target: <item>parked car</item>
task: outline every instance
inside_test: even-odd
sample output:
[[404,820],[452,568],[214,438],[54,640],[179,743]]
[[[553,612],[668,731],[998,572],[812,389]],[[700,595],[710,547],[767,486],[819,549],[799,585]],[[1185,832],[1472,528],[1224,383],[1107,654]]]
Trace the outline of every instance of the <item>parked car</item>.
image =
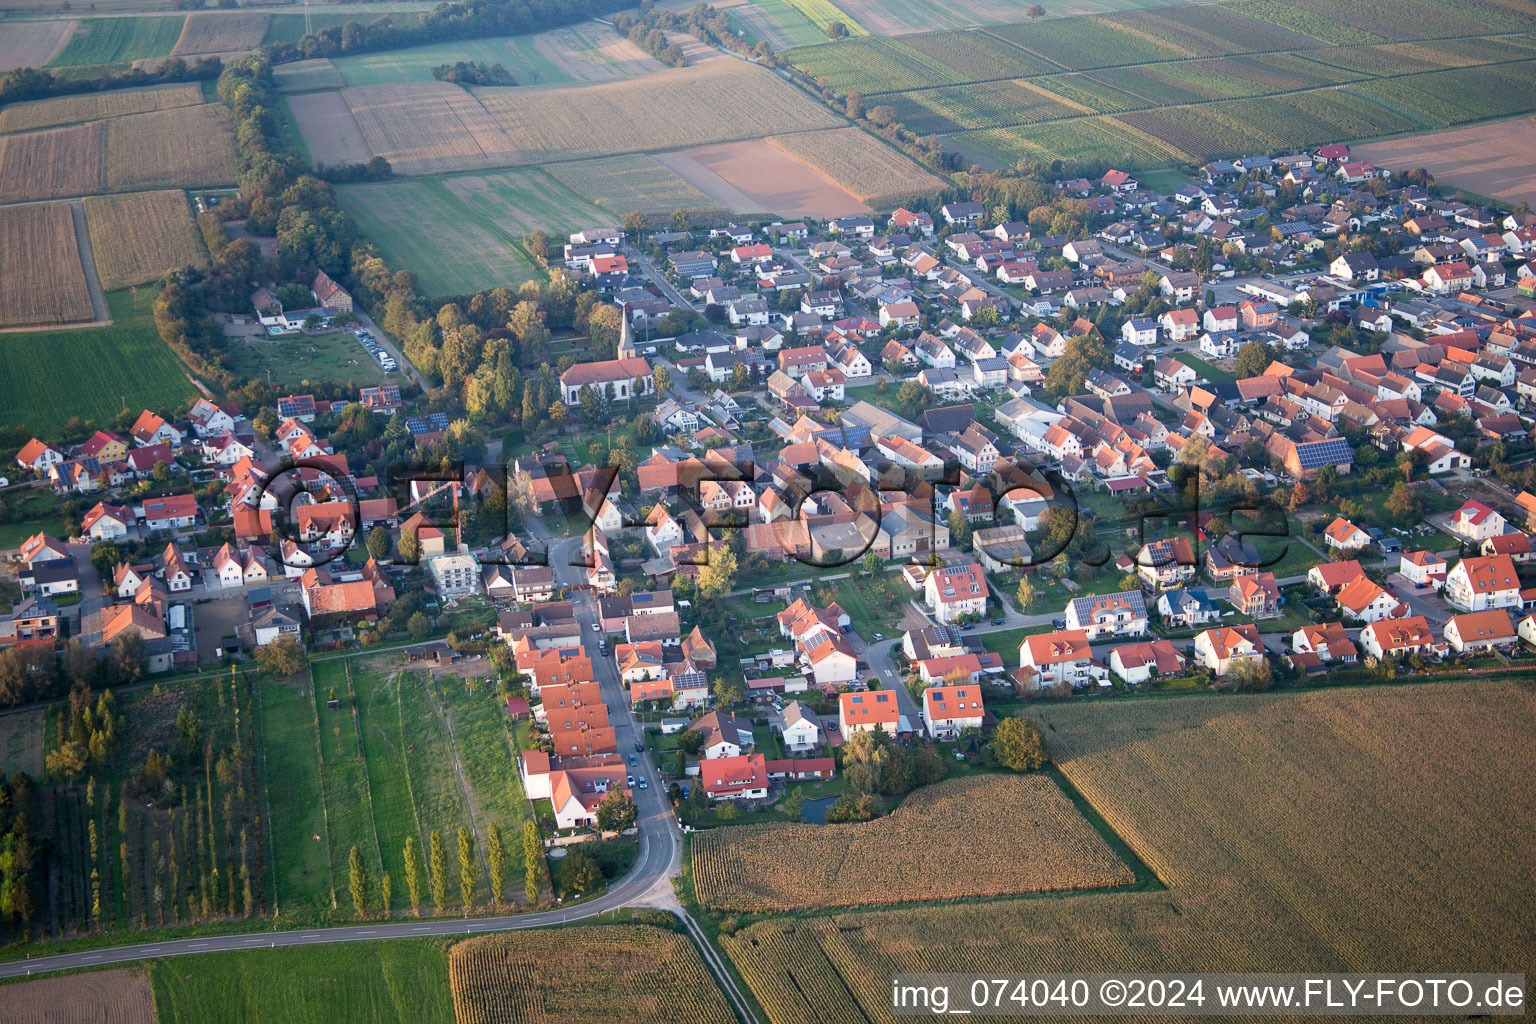
[[639,780],[638,787],[642,790],[648,789],[648,783],[646,777],[641,777]]
[[627,780],[627,784],[630,788],[634,788],[636,783],[635,777],[631,774],[627,774],[626,778]]
[[645,748],[642,742],[635,742],[635,748],[636,752],[643,752]]

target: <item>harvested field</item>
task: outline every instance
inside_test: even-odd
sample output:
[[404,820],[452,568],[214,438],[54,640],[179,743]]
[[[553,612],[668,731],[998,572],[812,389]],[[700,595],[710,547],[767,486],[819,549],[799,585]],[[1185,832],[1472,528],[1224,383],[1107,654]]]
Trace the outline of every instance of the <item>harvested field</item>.
[[651,156],[631,155],[549,165],[545,170],[578,194],[619,216],[635,210],[650,216],[665,216],[680,208],[706,215],[733,212],[726,204],[717,201]]
[[73,216],[68,203],[50,203],[0,208],[0,325],[13,326],[72,323],[92,320],[94,313],[80,257]]
[[205,101],[198,83],[177,83],[138,89],[115,90],[46,99],[15,104],[0,110],[0,133],[11,133],[85,122],[118,116],[201,104]]
[[521,87],[607,81],[659,71],[662,65],[607,26],[590,22],[542,33],[463,40],[338,58],[333,63],[343,77],[343,84],[351,87],[407,82],[433,82],[432,68],[461,60],[504,65]]
[[7,1024],[96,1024],[109,1021],[113,1024],[154,1024],[156,1017],[154,995],[148,976],[139,969],[117,969],[87,973],[60,975],[8,985],[3,988],[5,1009],[0,1016]]
[[814,169],[760,139],[692,149],[679,154],[664,154],[658,157],[692,184],[738,213],[764,211],[790,217],[828,217],[868,212],[870,207]]
[[416,273],[423,293],[431,296],[468,293],[496,286],[513,287],[538,275],[529,258],[516,246],[517,238],[449,192],[441,179],[338,186],[337,193],[342,206],[391,263]]
[[85,195],[102,191],[105,178],[105,122],[92,122],[74,126],[0,137],[0,203]]
[[1061,770],[1090,804],[1168,885],[1168,890],[858,913],[813,920],[765,920],[721,940],[774,1024],[890,1021],[890,974],[906,971],[988,974],[1070,972],[1090,958],[1105,970],[1258,971],[1290,970],[1415,971],[1436,963],[1476,962],[1489,971],[1521,969],[1536,951],[1536,925],[1527,911],[1536,894],[1530,831],[1536,820],[1536,795],[1510,784],[1536,757],[1536,697],[1523,682],[1466,681],[1267,695],[1191,697],[1134,708],[1078,705],[1031,709]]
[[172,56],[234,53],[254,50],[261,45],[267,31],[269,15],[265,13],[242,12],[234,13],[199,11],[187,15],[179,38],[171,52]]
[[737,61],[724,61],[662,72],[632,81],[571,88],[529,89],[481,88],[473,91],[494,119],[504,128],[519,163],[544,163],[636,152],[651,152],[843,124],[841,120],[766,69]]
[[277,66],[273,69],[274,77],[279,88],[288,93],[327,89],[341,89],[346,83],[334,62],[327,58],[312,59]]
[[303,136],[313,163],[335,165],[367,162],[374,155],[349,107],[339,92],[329,91],[288,95],[285,99]]
[[83,66],[126,62],[168,56],[180,35],[184,19],[183,15],[141,17],[100,17],[81,21],[79,30],[50,64],[55,67]]
[[170,270],[191,266],[207,266],[208,258],[184,193],[178,189],[111,196],[86,198],[83,205],[89,227],[96,265],[104,288],[109,291],[157,280]]
[[707,830],[694,836],[692,851],[695,889],[701,904],[714,909],[760,912],[892,902],[976,898],[1070,889],[1103,888],[1131,884],[1135,878],[1047,775],[990,775],[951,780],[919,789],[891,814],[870,822],[851,824],[766,824]]
[[686,934],[639,923],[571,927],[539,932],[515,932],[479,937],[453,945],[449,958],[449,978],[457,1024],[608,1024],[616,1020],[653,1024],[734,1024],[736,1018]]
[[[1021,21],[1024,7],[1008,0],[838,0],[839,6],[871,32],[878,35],[892,35]],[[1067,3],[1047,5],[1046,9],[1052,19],[1076,15],[1105,13],[1144,7],[1158,7],[1184,0],[1071,0]]]
[[106,185],[109,190],[119,191],[170,186],[200,187],[235,183],[236,170],[232,119],[223,104],[205,104],[198,107],[159,111],[116,118],[106,121]]
[[1423,168],[1429,170],[1439,183],[1515,204],[1525,201],[1536,203],[1536,166],[1529,157],[1536,148],[1536,118],[1487,123],[1456,130],[1423,134],[1351,147],[1351,154],[1394,171]]
[[647,74],[660,70],[663,66],[646,52],[607,25],[586,21],[568,27],[534,35],[529,39],[535,51],[573,82],[604,82]]
[[934,194],[946,187],[945,183],[912,160],[859,129],[850,127],[828,132],[807,132],[769,137],[767,143],[818,171],[864,202],[876,207],[892,206],[911,197]]
[[503,166],[526,162],[505,132],[473,96],[454,84],[436,82],[377,86],[342,90],[341,94],[357,122],[365,142],[372,151],[387,158],[398,174],[416,174]]
[[6,23],[4,31],[0,33],[0,72],[26,67],[41,68],[55,58],[69,41],[78,25],[76,20],[62,20]]

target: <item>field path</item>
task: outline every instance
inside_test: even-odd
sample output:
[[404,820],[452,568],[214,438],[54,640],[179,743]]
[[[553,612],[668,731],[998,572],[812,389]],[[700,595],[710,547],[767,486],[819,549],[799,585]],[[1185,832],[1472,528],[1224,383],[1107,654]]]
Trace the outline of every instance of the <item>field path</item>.
[[93,308],[93,320],[100,323],[110,323],[110,316],[96,263],[82,202],[77,199],[69,203],[76,235],[78,248]]

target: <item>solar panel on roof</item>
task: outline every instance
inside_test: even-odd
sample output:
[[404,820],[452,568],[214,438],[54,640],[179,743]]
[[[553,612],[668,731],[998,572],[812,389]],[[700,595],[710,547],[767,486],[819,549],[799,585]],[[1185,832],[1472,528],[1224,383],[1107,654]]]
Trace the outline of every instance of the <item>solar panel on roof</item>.
[[1297,446],[1297,455],[1302,469],[1314,469],[1326,464],[1335,464],[1343,462],[1352,462],[1352,456],[1347,441],[1341,437]]

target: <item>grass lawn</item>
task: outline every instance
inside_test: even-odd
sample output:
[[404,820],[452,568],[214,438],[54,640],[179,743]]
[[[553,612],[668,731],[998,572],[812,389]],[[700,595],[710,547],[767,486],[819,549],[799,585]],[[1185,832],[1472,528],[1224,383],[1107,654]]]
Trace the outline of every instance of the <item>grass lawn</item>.
[[309,917],[329,913],[332,895],[328,850],[323,841],[326,830],[322,809],[313,704],[296,681],[263,680],[259,685],[262,749],[261,767],[267,791],[274,862],[275,899],[281,913]]
[[1011,669],[1017,667],[1018,662],[1019,648],[1023,641],[1028,636],[1051,632],[1053,627],[1045,625],[1003,630],[982,634],[981,643],[985,651],[999,654],[1003,659],[1005,667]]
[[418,866],[423,855],[406,773],[399,706],[396,697],[394,675],[389,673],[354,671],[354,677],[362,728],[362,739],[375,826],[382,853],[383,869],[390,873],[392,881],[392,910],[409,908],[409,894],[405,884],[404,847],[407,838],[416,838]]
[[330,944],[313,947],[258,949],[155,961],[149,967],[160,1024],[332,1024],[364,1020],[405,1024],[455,1024],[448,978],[448,944],[442,939],[412,939]]
[[537,228],[561,235],[584,225],[609,222],[613,215],[580,198],[541,169],[529,168],[447,178],[421,178],[384,183],[339,186],[336,191],[343,207],[379,247],[390,262],[417,273],[423,291],[430,295],[462,294],[497,286],[513,287],[540,276],[520,241]]
[[[401,730],[408,776],[417,819],[423,836],[429,836],[432,830],[442,830],[446,849],[455,846],[454,836],[461,825],[468,825],[469,818],[453,769],[453,757],[446,733],[431,704],[425,688],[424,674],[420,672],[404,672],[399,676],[398,691]],[[457,861],[455,848],[449,852],[450,860]],[[423,840],[423,856],[425,861],[427,842]]]
[[1235,380],[1234,375],[1217,367],[1185,350],[1179,350],[1174,357],[1190,366],[1201,374],[1208,380],[1214,383],[1219,382],[1229,382]]
[[342,383],[353,382],[361,386],[381,383],[389,377],[348,330],[322,334],[302,334],[277,337],[264,336],[250,339],[232,339],[227,349],[232,370],[241,376],[264,379],[269,370],[274,385],[306,386],[315,381]]
[[144,287],[107,294],[111,326],[0,334],[0,426],[24,425],[40,436],[58,435],[73,415],[107,424],[123,407],[174,408],[198,394],[178,357],[159,339],[151,316],[157,288]]

